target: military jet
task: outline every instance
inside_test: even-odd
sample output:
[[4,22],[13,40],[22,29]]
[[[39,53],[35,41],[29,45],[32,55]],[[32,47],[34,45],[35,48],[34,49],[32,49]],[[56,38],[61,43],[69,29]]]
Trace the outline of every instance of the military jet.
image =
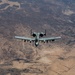
[[32,32],[32,29],[31,31],[31,36],[33,36],[33,38],[30,38],[22,36],[15,36],[16,39],[24,40],[24,42],[29,41],[31,42],[29,43],[34,42],[35,42],[35,46],[37,47],[38,46],[40,41],[45,43],[46,41],[48,44],[48,41],[54,41],[61,38],[62,37],[53,37],[45,38],[42,36],[46,36],[46,29],[44,33],[42,32],[38,33],[36,32]]

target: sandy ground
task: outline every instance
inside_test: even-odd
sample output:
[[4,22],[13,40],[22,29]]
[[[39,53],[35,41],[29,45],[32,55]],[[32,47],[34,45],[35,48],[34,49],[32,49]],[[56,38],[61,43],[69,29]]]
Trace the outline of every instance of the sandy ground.
[[54,46],[56,47],[46,48],[44,48],[40,50],[38,48],[37,51],[38,49],[38,54],[36,55],[35,56],[34,60],[29,62],[27,62],[24,60],[16,60],[10,61],[10,64],[9,62],[1,61],[0,64],[0,75],[75,75],[75,47],[71,48],[71,50],[65,50],[65,48],[62,48],[58,46]]

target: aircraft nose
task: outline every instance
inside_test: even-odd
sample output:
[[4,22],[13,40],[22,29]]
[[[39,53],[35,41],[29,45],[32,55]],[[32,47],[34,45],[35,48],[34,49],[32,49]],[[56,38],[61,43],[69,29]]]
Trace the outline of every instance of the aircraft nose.
[[37,46],[40,44],[37,42],[34,44]]

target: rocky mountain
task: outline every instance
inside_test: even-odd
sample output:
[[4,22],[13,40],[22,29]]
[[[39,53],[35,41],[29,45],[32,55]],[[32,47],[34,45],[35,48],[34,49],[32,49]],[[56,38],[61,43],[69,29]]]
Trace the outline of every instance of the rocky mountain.
[[[74,53],[75,45],[75,0],[0,0],[0,66],[3,66],[1,67],[0,68],[0,75],[4,75],[5,73],[9,75],[20,75],[25,75],[27,74],[32,75],[30,74],[34,75],[38,74],[39,75],[63,75],[64,72],[64,75],[75,75],[75,72],[73,71],[75,67],[73,67],[75,62],[75,57]],[[17,35],[23,36],[27,36],[31,37],[30,35],[30,31],[31,29],[37,32],[44,31],[45,28],[47,31],[47,37],[56,36],[60,36],[63,38],[53,43],[52,42],[48,44],[46,42],[45,44],[41,43],[40,44],[40,45],[37,49],[34,45],[34,43],[24,43],[21,41],[15,39],[14,36]],[[8,63],[8,65],[10,64],[12,66],[7,66]],[[70,63],[70,65],[67,65],[67,63]],[[74,72],[74,74],[72,74],[70,73]],[[14,73],[11,72],[13,71]],[[62,65],[59,65],[60,64]],[[16,66],[17,65],[19,66]]]

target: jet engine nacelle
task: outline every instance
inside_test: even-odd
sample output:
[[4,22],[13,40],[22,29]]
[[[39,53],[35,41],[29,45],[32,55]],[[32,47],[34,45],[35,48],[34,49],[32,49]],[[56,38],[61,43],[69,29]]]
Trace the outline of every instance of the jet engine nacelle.
[[45,34],[40,34],[40,37],[43,37],[44,35]]
[[46,33],[41,32],[40,35],[40,37],[46,36]]
[[32,36],[35,37],[37,35],[33,33]]

